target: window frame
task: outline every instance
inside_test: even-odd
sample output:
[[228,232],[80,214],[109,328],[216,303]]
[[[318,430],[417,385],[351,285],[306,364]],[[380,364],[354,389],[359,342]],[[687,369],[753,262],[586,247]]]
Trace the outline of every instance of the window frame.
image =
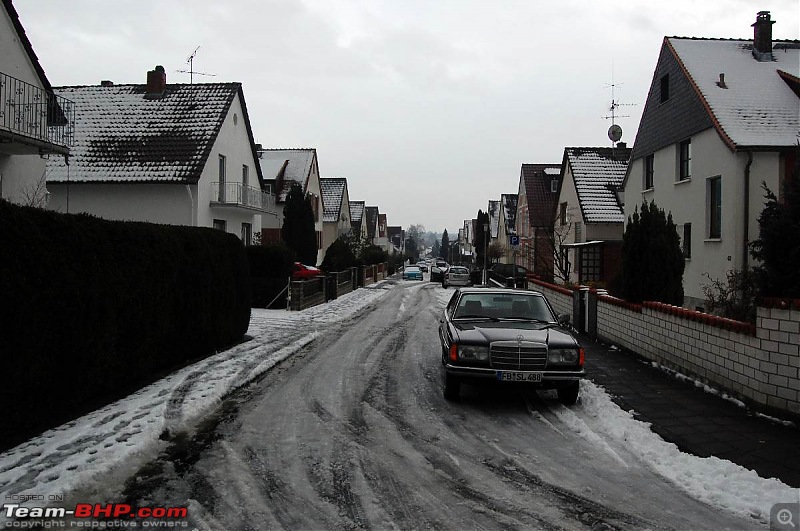
[[654,154],[651,154],[644,157],[643,162],[644,166],[643,177],[643,185],[645,191],[654,189]]
[[219,154],[218,181],[218,196],[219,202],[224,203],[226,198],[225,199],[226,183],[226,155]]
[[212,227],[215,229],[220,230],[224,232],[227,232],[227,221],[224,219],[218,219],[214,218],[212,222]]
[[683,257],[688,260],[691,259],[691,233],[692,223],[683,223],[683,236],[681,239],[681,245]]
[[683,141],[679,142],[678,147],[678,173],[677,171],[678,182],[686,181],[691,179],[692,175],[691,160],[692,160],[691,151],[691,138],[690,138]]
[[252,223],[242,222],[241,225],[241,240],[245,246],[252,246]]
[[707,232],[709,240],[718,240],[722,238],[722,181],[720,175],[708,178],[707,191],[707,214],[708,228]]

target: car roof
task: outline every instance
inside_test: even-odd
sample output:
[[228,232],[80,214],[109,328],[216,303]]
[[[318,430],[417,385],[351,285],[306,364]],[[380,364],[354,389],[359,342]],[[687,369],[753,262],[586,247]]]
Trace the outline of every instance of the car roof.
[[496,288],[475,287],[471,288],[460,288],[458,291],[462,294],[470,294],[474,293],[481,294],[512,294],[533,295],[544,296],[541,292],[533,290],[506,288]]

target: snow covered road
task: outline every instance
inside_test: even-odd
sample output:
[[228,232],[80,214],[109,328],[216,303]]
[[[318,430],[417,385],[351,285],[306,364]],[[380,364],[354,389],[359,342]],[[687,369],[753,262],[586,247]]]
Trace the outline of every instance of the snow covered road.
[[729,462],[683,455],[610,401],[602,389],[585,381],[580,405],[566,409],[547,393],[465,387],[462,401],[448,404],[441,395],[437,317],[451,292],[432,284],[388,281],[303,312],[253,311],[248,342],[189,367],[123,400],[0,455],[0,491],[5,495],[65,495],[68,503],[124,501],[139,506],[189,505],[190,524],[200,529],[477,528],[584,528],[596,526],[625,529],[765,529],[771,504],[797,499],[797,492],[775,480],[766,480]]

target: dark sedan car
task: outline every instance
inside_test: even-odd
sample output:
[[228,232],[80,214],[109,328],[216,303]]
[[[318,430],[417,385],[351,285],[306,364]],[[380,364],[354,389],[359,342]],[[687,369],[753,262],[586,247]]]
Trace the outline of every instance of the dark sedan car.
[[566,326],[569,320],[568,314],[557,317],[544,295],[535,291],[507,289],[465,288],[456,291],[443,311],[439,328],[444,374],[444,397],[450,401],[459,398],[461,382],[476,383],[494,381],[502,383],[519,382],[542,388],[556,389],[561,402],[570,406],[577,401],[580,381],[584,376],[584,351]]

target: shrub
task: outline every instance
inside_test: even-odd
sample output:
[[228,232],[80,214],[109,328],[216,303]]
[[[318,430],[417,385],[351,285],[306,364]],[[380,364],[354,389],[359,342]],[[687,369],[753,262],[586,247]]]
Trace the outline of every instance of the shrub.
[[342,239],[338,237],[328,248],[320,268],[324,271],[329,272],[334,272],[343,271],[349,268],[356,266],[356,258],[348,244]]
[[257,308],[286,307],[286,290],[292,270],[292,265],[295,261],[295,253],[282,242],[277,242],[259,246],[247,246],[246,250],[251,276],[252,306]]

